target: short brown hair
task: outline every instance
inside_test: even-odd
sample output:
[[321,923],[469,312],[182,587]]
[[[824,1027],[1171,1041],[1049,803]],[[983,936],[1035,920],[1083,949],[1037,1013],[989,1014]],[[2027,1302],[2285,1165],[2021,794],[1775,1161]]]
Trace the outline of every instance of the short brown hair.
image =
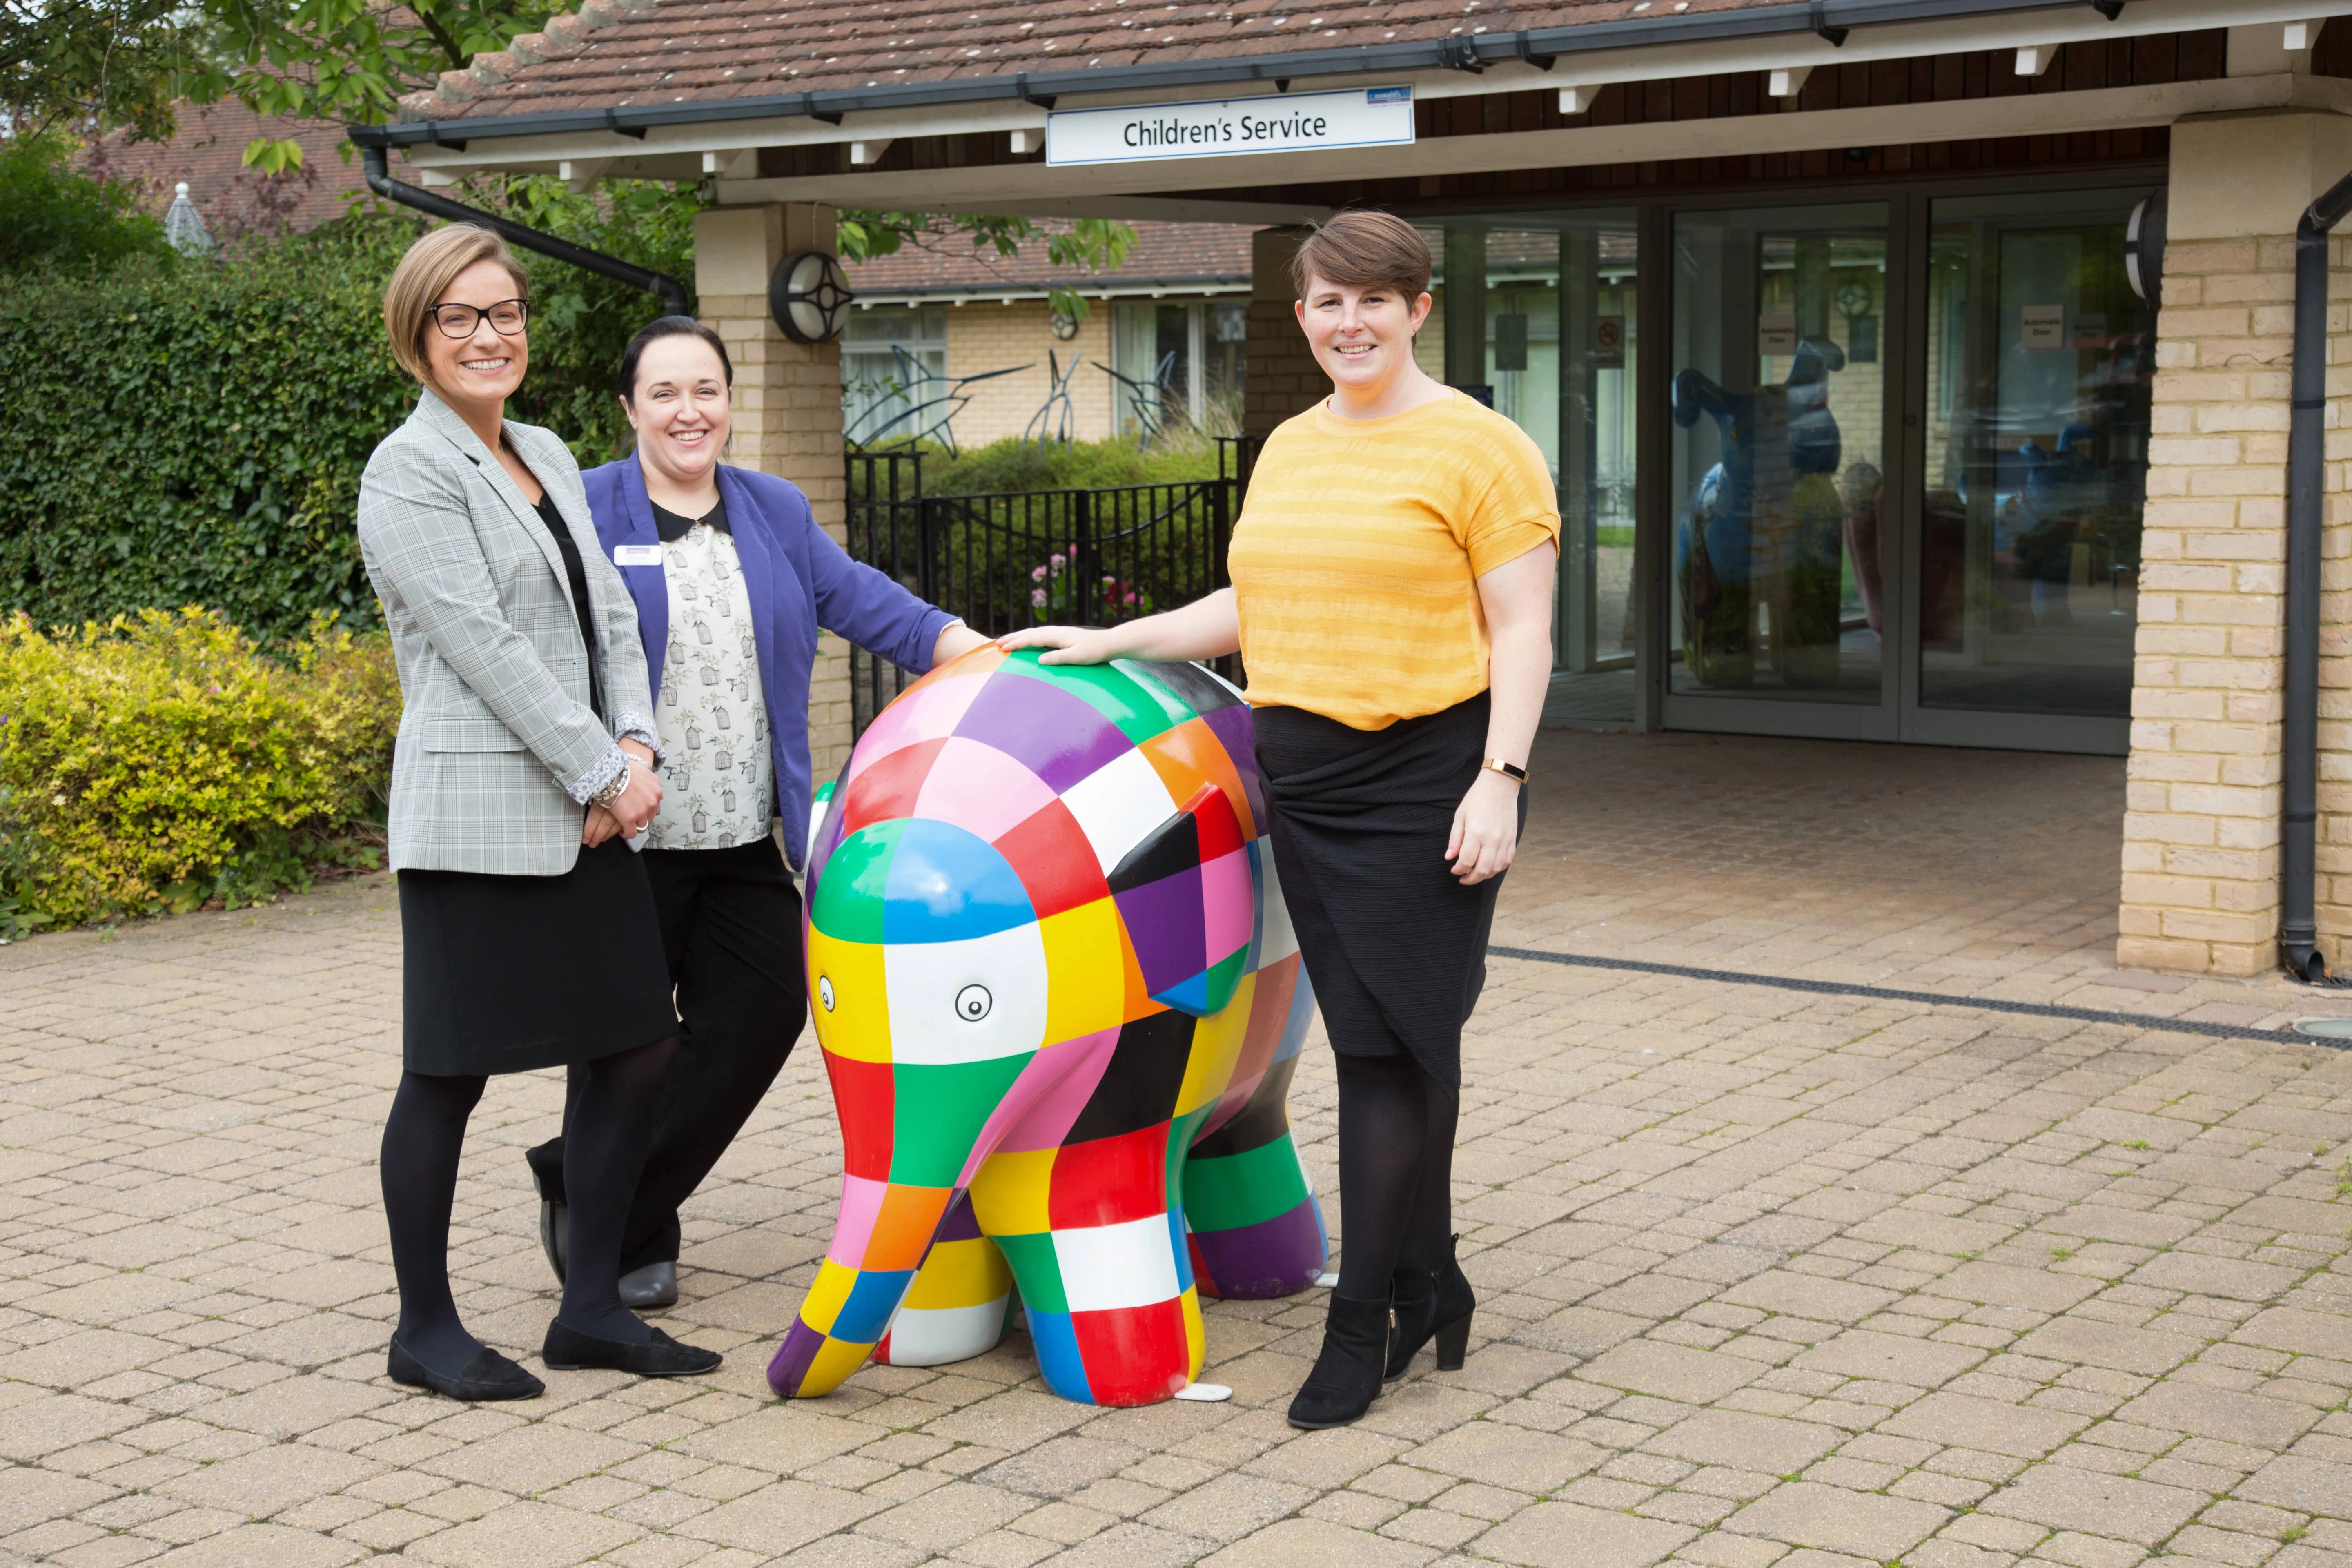
[[518,298],[529,298],[528,276],[496,231],[475,224],[453,224],[429,231],[412,244],[394,268],[384,292],[383,313],[392,349],[402,368],[422,384],[431,380],[423,342],[432,311],[452,282],[465,269],[485,259],[499,263],[514,279]]
[[1391,213],[1374,210],[1349,210],[1312,226],[1292,258],[1291,270],[1297,297],[1304,300],[1313,278],[1352,287],[1393,287],[1411,298],[1426,292],[1433,267],[1427,242],[1413,226]]

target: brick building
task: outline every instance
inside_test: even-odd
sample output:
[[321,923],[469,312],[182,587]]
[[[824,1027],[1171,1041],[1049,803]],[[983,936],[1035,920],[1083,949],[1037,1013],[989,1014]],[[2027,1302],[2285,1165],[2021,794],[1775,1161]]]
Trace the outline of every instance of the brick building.
[[[1262,431],[1323,390],[1292,322],[1285,266],[1297,226],[1347,205],[1381,205],[1426,227],[1443,260],[1425,363],[1517,419],[1551,458],[1565,520],[1554,711],[1562,721],[2129,755],[2120,959],[2127,964],[2246,974],[2271,965],[2280,924],[2293,238],[2304,208],[2352,166],[2352,25],[2345,0],[1562,0],[1530,5],[1055,4],[977,9],[934,3],[781,13],[740,0],[593,0],[579,13],[411,101],[413,121],[369,134],[441,176],[479,167],[712,180],[719,205],[698,229],[705,308],[742,351],[752,448],[839,510],[839,345],[793,343],[768,319],[759,289],[791,248],[824,246],[836,207],[1102,216],[1251,227],[1243,423]],[[2330,951],[2352,923],[2352,577],[2342,438],[2326,409],[2318,920]],[[2352,297],[2352,241],[2335,239],[2333,294]],[[845,740],[827,711],[821,755]]]
[[[1251,267],[1251,230],[1235,225],[1136,222],[1136,244],[1117,270],[1097,274],[1050,264],[1040,243],[1008,259],[950,236],[845,268],[858,301],[841,339],[845,424],[854,441],[930,433],[942,422],[963,447],[1047,429],[1088,441],[1180,419],[1219,434],[1237,429],[1242,416]],[[1082,314],[1059,315],[1049,298],[1057,288],[1076,290],[1088,307]],[[1066,403],[1045,409],[1059,377]]]

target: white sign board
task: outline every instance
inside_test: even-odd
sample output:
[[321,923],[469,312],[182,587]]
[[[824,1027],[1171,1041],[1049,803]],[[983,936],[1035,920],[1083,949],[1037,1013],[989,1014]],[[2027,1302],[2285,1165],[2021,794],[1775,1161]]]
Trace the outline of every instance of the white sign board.
[[1768,313],[1759,316],[1759,354],[1765,357],[1782,357],[1794,355],[1798,345],[1797,318],[1791,313]]
[[2067,347],[2063,332],[2064,309],[2063,304],[2025,305],[2021,311],[2021,347],[2028,350],[2058,350]]
[[1333,91],[1287,94],[1235,100],[1049,111],[1045,147],[1047,165],[1067,165],[1408,144],[1414,141],[1412,89],[1407,85]]

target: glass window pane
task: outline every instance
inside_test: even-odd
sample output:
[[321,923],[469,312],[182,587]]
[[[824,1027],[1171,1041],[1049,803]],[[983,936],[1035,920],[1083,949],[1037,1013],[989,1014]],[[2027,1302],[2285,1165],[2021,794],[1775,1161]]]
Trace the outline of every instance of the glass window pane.
[[1680,215],[1675,223],[1672,488],[1675,512],[1671,602],[1672,690],[1696,694],[1875,704],[1882,700],[1879,492],[1884,468],[1883,326],[1888,245],[1883,204]]
[[850,443],[866,445],[936,437],[954,410],[946,394],[946,307],[888,308],[852,310],[842,330],[842,363],[845,428]]
[[2126,221],[2143,191],[1937,201],[1934,208],[1928,278],[1928,403],[1921,558],[1921,704],[1930,706],[2069,714],[2128,715],[2154,363],[2154,310],[2131,290],[2122,257]]

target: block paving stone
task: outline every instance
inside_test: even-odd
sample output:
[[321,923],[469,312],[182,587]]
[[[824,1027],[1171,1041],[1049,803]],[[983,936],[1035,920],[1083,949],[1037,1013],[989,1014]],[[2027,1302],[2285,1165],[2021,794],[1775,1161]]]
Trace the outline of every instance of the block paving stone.
[[[2352,1568],[2352,1056],[2307,1039],[2190,1036],[2167,1018],[2261,1026],[2352,1008],[2284,983],[2135,973],[2114,967],[2123,786],[2117,761],[1730,739],[1545,734],[1524,853],[1503,894],[1496,942],[1600,962],[1566,966],[1496,957],[1469,1035],[1455,1202],[1480,1307],[1468,1365],[1442,1374],[1425,1358],[1353,1428],[1299,1435],[1281,1416],[1317,1346],[1322,1300],[1208,1304],[1209,1378],[1236,1389],[1232,1403],[1097,1411],[1047,1394],[1024,1338],[955,1368],[866,1368],[827,1400],[780,1405],[761,1373],[829,1236],[841,1148],[818,1054],[807,1040],[688,1214],[676,1332],[729,1353],[718,1374],[676,1384],[554,1373],[541,1401],[465,1408],[390,1384],[382,1356],[395,1306],[373,1167],[398,1061],[399,933],[390,879],[363,877],[269,906],[41,937],[0,952],[0,1563],[309,1568],[384,1558],[420,1564],[748,1568],[754,1564],[1515,1564],[1526,1568]],[[495,1079],[474,1120],[452,1232],[452,1270],[469,1322],[510,1353],[531,1352],[553,1308],[522,1151],[555,1125],[560,1074]],[[1330,1063],[1315,1041],[1292,1097],[1302,1147],[1340,1244]],[[1606,966],[1622,961],[1938,994],[1945,1005]],[[2113,1023],[1982,1010],[1970,997],[2128,1012]]]

